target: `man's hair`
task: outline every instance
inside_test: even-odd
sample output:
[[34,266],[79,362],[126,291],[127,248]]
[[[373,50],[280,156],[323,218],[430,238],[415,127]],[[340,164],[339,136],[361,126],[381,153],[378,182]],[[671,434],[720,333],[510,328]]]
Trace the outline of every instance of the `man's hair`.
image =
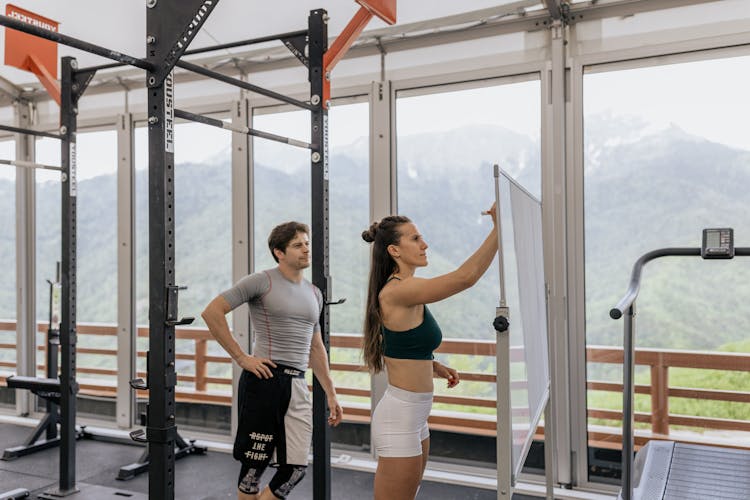
[[274,252],[274,249],[278,249],[285,253],[286,249],[289,244],[296,236],[300,232],[310,235],[310,228],[305,224],[295,221],[291,221],[277,225],[271,232],[268,239],[268,243],[269,249],[274,260],[278,263],[279,261]]

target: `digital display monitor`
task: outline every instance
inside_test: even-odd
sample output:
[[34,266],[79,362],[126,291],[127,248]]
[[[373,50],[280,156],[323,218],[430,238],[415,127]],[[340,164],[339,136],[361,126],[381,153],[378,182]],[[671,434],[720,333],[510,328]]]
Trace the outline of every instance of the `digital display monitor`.
[[701,256],[705,259],[730,259],[734,257],[733,228],[708,228],[703,230],[703,235],[701,252]]

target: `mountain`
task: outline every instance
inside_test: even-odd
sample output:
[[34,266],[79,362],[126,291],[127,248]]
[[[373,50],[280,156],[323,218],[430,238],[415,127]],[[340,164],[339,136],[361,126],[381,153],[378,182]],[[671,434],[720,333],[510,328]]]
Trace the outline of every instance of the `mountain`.
[[[607,312],[626,291],[633,263],[643,253],[657,248],[700,246],[701,230],[706,227],[734,227],[736,245],[745,246],[750,239],[750,222],[744,214],[750,203],[750,195],[745,188],[750,178],[750,152],[731,148],[690,135],[674,126],[633,140],[604,145],[587,136],[587,149],[598,149],[597,161],[600,165],[587,171],[585,182],[586,243],[587,337],[591,343],[622,345],[622,324],[608,319]],[[741,258],[731,261],[711,262],[693,258],[665,258],[648,264],[644,271],[641,293],[638,302],[638,344],[656,347],[705,349],[742,339],[750,318],[741,311],[740,300],[750,292],[748,263]]]
[[[586,117],[585,209],[587,317],[587,336],[589,343],[621,345],[622,323],[610,320],[607,313],[625,291],[634,260],[645,251],[664,246],[699,246],[702,227],[734,226],[738,246],[750,240],[750,222],[743,215],[750,202],[750,153],[692,136],[677,128],[653,131],[635,119],[609,116]],[[479,214],[495,199],[491,164],[498,162],[536,196],[540,194],[539,151],[538,141],[498,127],[474,126],[438,133],[401,137],[398,146],[399,178],[399,211],[413,218],[429,245],[430,266],[419,274],[427,277],[456,268],[480,243],[489,229],[489,220]],[[744,338],[750,321],[741,302],[750,294],[748,266],[741,258],[727,263],[672,259],[648,264],[639,301],[638,345],[704,349]],[[176,167],[176,282],[189,288],[180,294],[180,316],[197,316],[211,298],[230,285],[231,255],[230,170],[226,153],[202,164],[184,163]],[[338,332],[360,332],[366,291],[369,248],[358,235],[369,225],[367,142],[363,138],[333,151],[330,162],[331,245],[330,252],[333,299],[346,296],[347,302],[332,309],[332,328]],[[78,321],[116,321],[116,195],[114,175],[79,181]],[[310,194],[307,155],[274,156],[272,147],[260,155],[255,171],[254,209],[258,222],[254,237],[257,269],[273,265],[264,240],[274,223],[295,218],[309,223]],[[493,267],[474,289],[433,307],[446,337],[494,339],[490,324],[498,297],[497,272]],[[46,320],[48,297],[44,279],[52,277],[59,254],[59,185],[51,181],[38,184],[38,316]],[[0,317],[15,318],[14,182],[0,179]],[[147,324],[147,175],[140,170],[136,175],[137,322]],[[284,169],[270,168],[278,160]]]

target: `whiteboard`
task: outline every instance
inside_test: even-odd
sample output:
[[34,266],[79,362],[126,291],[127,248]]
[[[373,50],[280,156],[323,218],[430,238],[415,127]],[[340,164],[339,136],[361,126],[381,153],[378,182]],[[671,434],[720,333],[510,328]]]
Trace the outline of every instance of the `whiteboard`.
[[547,329],[546,289],[544,275],[541,202],[527,191],[504,172],[498,169],[497,203],[501,250],[498,254],[501,284],[501,305],[508,305],[510,318],[509,337],[510,353],[509,380],[498,381],[498,398],[509,397],[510,415],[497,415],[498,422],[510,420],[512,448],[511,452],[512,484],[519,475],[528,452],[537,426],[543,414],[549,398],[549,371]]

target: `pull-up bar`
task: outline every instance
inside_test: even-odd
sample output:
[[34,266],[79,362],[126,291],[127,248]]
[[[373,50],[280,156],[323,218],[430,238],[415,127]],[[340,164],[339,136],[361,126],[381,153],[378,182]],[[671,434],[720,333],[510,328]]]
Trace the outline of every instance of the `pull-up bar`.
[[0,15],[0,25],[65,45],[130,65],[149,71],[154,69],[152,65],[146,61],[127,55],[65,35],[26,23],[4,15]]
[[221,120],[200,115],[188,112],[183,110],[175,109],[174,112],[175,117],[181,118],[195,122],[244,134],[262,138],[306,149],[313,149],[312,145],[308,143],[294,139],[285,137],[270,133],[261,131],[244,126],[239,126],[228,123]]
[[309,30],[299,30],[296,31],[250,39],[207,47],[198,48],[185,51],[183,55],[190,55],[216,51],[271,41],[288,39],[303,36],[307,36]]
[[61,139],[61,136],[56,134],[40,131],[28,129],[5,125],[0,125],[0,130],[16,133],[20,133],[25,134],[36,136],[52,138],[57,139]]
[[28,168],[34,168],[47,170],[62,171],[62,167],[36,163],[27,161],[19,160],[8,160],[0,159],[0,164],[8,165],[12,166]]
[[[198,54],[233,48],[276,40],[281,40],[308,35],[307,29],[290,32],[251,39],[195,49],[187,50],[183,53],[183,56]],[[103,69],[109,69],[125,65],[127,63],[113,63],[109,64],[88,67],[83,69],[97,71]]]
[[315,107],[307,103],[257,86],[202,67],[198,65],[182,61],[177,61],[175,66],[221,81],[252,92],[256,93],[308,110],[315,110]]

